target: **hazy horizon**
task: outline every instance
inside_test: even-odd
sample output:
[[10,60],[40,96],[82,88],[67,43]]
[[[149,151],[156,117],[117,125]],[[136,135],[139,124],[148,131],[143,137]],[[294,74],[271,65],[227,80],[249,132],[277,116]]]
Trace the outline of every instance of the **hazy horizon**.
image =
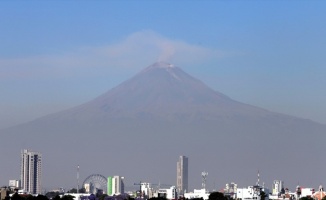
[[317,1],[264,1],[228,2],[224,1],[188,2],[161,1],[151,2],[146,1],[140,2],[123,1],[103,2],[78,1],[60,2],[41,2],[37,1],[23,2],[1,1],[0,6],[1,43],[0,52],[0,84],[1,100],[0,129],[32,120],[39,117],[84,103],[100,95],[136,74],[140,70],[157,61],[167,61],[179,66],[188,73],[198,78],[217,91],[221,92],[238,101],[261,107],[269,110],[312,120],[326,124],[326,96],[324,90],[326,69],[324,65],[325,39],[325,2]]
[[[128,177],[129,185],[140,180],[159,181],[170,184],[175,182],[176,163],[179,155],[183,154],[189,157],[192,188],[200,187],[200,171],[209,171],[208,185],[222,187],[228,181],[236,181],[242,186],[256,182],[256,173],[259,168],[266,184],[271,185],[273,178],[284,180],[291,188],[299,182],[315,188],[326,179],[326,175],[319,175],[323,165],[318,156],[322,151],[326,122],[326,64],[326,2],[322,1],[129,1],[73,1],[0,1],[0,106],[1,156],[7,161],[1,163],[1,171],[7,172],[0,177],[2,182],[19,177],[19,151],[25,147],[44,154],[44,183],[46,187],[53,187],[62,182],[69,186],[76,184],[75,167],[80,164],[84,178],[93,173],[122,175]],[[158,61],[168,62],[184,70],[178,72],[189,85],[174,83],[173,94],[180,94],[174,99],[167,87],[171,78],[162,72],[142,77],[132,82],[140,86],[135,92],[133,85],[118,90],[119,94],[107,92],[138,74],[147,67]],[[129,104],[133,109],[130,113],[146,120],[127,121]],[[198,119],[192,124],[173,123],[177,118]],[[52,115],[31,123],[6,129],[60,111],[67,115]],[[148,120],[154,115],[159,118],[161,113],[170,122],[156,120],[152,125]],[[176,113],[164,113],[170,100],[177,109]],[[236,101],[216,101],[218,94],[223,94]],[[90,105],[71,112],[65,110],[91,101]],[[98,104],[92,100],[104,94],[109,96]],[[147,109],[147,105],[140,105],[144,96],[152,107]],[[315,161],[310,167],[301,164],[307,159]],[[162,85],[149,82],[156,78],[162,80]],[[122,118],[114,119],[116,112],[122,110]],[[150,89],[146,83],[151,83],[159,93]],[[121,151],[118,157],[110,148]],[[104,162],[94,167],[91,162]],[[197,85],[196,78],[204,83]],[[201,100],[201,91],[206,91]],[[151,95],[144,95],[148,90]],[[211,88],[206,90],[204,84]]]

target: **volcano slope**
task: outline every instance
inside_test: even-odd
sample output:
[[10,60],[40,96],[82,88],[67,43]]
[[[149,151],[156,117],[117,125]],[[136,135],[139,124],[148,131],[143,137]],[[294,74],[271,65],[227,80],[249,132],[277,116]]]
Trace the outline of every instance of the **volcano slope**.
[[81,179],[95,172],[106,176],[119,174],[125,176],[126,186],[139,181],[160,182],[176,185],[176,163],[179,155],[189,156],[189,188],[200,188],[200,175],[203,170],[209,171],[207,189],[220,189],[228,182],[235,182],[242,187],[256,183],[257,170],[261,171],[261,179],[270,187],[274,179],[282,179],[291,190],[298,182],[310,187],[316,187],[326,179],[326,175],[322,167],[326,162],[322,158],[325,139],[326,126],[312,121],[269,111],[264,109],[238,102],[208,87],[204,83],[171,64],[161,62],[153,64],[126,81],[91,101],[67,110],[42,117],[30,122],[0,131],[1,158],[6,162],[1,162],[1,171],[7,172],[0,177],[1,184],[5,185],[9,179],[19,179],[19,158],[21,149],[27,148],[43,153],[43,186],[52,189],[52,187],[76,187],[76,166],[81,165]]

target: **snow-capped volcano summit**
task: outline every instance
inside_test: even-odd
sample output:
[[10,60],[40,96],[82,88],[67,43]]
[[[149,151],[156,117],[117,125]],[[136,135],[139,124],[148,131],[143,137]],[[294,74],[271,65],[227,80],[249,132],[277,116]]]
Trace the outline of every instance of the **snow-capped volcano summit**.
[[176,67],[172,64],[167,62],[159,61],[161,62],[157,62],[153,64],[146,68],[171,68]]
[[[44,182],[55,182],[60,183],[70,177],[73,181],[66,184],[74,185],[74,180],[71,171],[78,163],[88,173],[101,173],[106,176],[112,174],[123,174],[130,183],[145,179],[150,182],[162,181],[173,185],[175,181],[175,163],[179,155],[185,155],[189,157],[189,177],[197,177],[203,168],[209,172],[211,177],[218,177],[221,187],[227,182],[235,180],[240,185],[249,185],[246,181],[251,179],[257,168],[264,172],[264,182],[272,183],[276,175],[284,180],[288,180],[287,185],[295,184],[297,175],[292,170],[300,171],[300,182],[312,185],[309,181],[320,182],[326,179],[326,175],[311,174],[319,170],[326,162],[316,156],[317,152],[323,152],[326,130],[326,126],[311,121],[268,111],[264,109],[238,102],[212,89],[199,80],[191,76],[178,67],[166,63],[158,62],[148,67],[133,77],[89,102],[61,112],[52,114],[6,130],[2,130],[0,143],[1,149],[0,156],[4,157],[15,152],[18,156],[20,149],[29,148],[42,152],[46,165]],[[6,171],[11,171],[17,156],[7,156],[6,162],[1,162],[1,170]],[[310,163],[318,163],[309,166],[302,164],[302,159],[308,159]],[[9,180],[14,174],[5,174],[4,180]],[[192,182],[188,186],[196,188]],[[310,148],[304,148],[308,143]],[[19,165],[15,171],[19,172]]]
[[[257,107],[251,106],[235,101],[224,95],[211,89],[202,82],[186,73],[183,70],[168,63],[159,62],[149,66],[133,77],[95,99],[87,103],[70,110],[61,113],[63,119],[69,116],[75,116],[76,119],[81,118],[91,120],[94,116],[97,121],[110,118],[131,118],[138,119],[143,117],[153,119],[181,121],[211,120],[226,116],[233,117],[240,116],[244,117],[253,116],[271,115],[271,113]],[[98,119],[98,116],[106,116],[102,119]],[[54,114],[56,119],[58,114]]]

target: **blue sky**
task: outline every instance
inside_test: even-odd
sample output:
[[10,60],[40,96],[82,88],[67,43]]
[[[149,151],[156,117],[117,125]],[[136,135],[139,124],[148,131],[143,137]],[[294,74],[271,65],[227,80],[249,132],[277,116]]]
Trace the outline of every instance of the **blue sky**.
[[159,60],[171,62],[216,90],[236,100],[278,112],[309,119],[326,124],[326,36],[326,2],[321,1],[167,1],[90,1],[0,1],[0,128],[4,128],[48,114],[78,105],[92,99],[134,75],[142,69]]

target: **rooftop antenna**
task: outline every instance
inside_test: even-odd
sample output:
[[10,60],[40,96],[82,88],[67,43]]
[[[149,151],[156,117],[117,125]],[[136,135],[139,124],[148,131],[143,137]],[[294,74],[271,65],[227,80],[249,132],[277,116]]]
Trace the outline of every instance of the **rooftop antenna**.
[[260,176],[259,171],[258,169],[257,179],[258,177],[256,185],[259,186]]
[[77,167],[77,193],[79,193],[79,164]]
[[201,176],[202,174],[202,188],[206,190],[206,180],[208,173],[209,172],[204,172],[206,171],[202,172]]

